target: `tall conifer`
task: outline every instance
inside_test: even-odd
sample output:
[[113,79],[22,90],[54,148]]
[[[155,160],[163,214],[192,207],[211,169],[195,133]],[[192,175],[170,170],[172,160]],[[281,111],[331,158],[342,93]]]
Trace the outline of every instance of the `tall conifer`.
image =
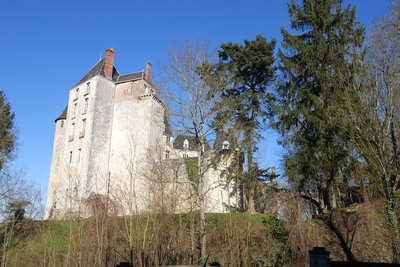
[[221,45],[221,49],[219,52],[219,62],[214,66],[219,74],[224,73],[226,88],[218,88],[215,93],[219,95],[221,102],[217,103],[213,108],[217,111],[216,124],[219,128],[224,123],[229,132],[234,133],[246,158],[247,170],[244,175],[244,181],[246,189],[247,202],[246,209],[251,212],[255,212],[254,194],[258,171],[257,163],[254,159],[254,154],[257,150],[257,141],[262,138],[261,131],[265,125],[266,119],[270,111],[270,107],[272,102],[272,95],[268,90],[275,77],[275,69],[274,65],[275,59],[274,55],[275,40],[268,42],[263,36],[258,35],[255,40],[245,40],[243,45],[230,43]]
[[332,209],[336,205],[335,196],[335,190],[339,181],[344,177],[351,164],[351,152],[347,138],[342,129],[338,112],[341,108],[343,91],[347,90],[345,85],[352,82],[354,74],[348,71],[356,60],[357,52],[362,45],[364,29],[356,20],[354,7],[347,6],[343,8],[343,0],[303,0],[301,7],[292,0],[288,7],[293,33],[289,33],[285,28],[281,30],[283,36],[282,49],[279,53],[280,67],[282,78],[278,89],[279,95],[279,113],[277,126],[283,136],[283,143],[289,152],[285,158],[285,166],[287,174],[292,181],[296,182],[300,189],[315,193],[311,195],[320,211]]

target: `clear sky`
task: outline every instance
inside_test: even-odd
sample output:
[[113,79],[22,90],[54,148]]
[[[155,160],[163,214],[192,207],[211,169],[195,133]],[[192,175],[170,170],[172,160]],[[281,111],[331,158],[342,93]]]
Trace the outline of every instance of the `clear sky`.
[[[258,34],[264,35],[268,40],[275,38],[280,43],[280,27],[290,27],[286,0],[196,0],[157,0],[96,1],[74,0],[62,1],[2,0],[0,10],[0,89],[4,90],[15,113],[19,139],[18,159],[13,163],[15,167],[24,169],[28,179],[34,181],[46,196],[54,134],[54,120],[63,110],[67,102],[68,91],[104,54],[105,49],[111,47],[115,49],[115,65],[121,74],[143,70],[147,61],[152,63],[155,76],[161,63],[166,61],[168,51],[186,41],[202,39],[208,40],[212,48],[217,48],[223,42],[241,43],[245,39],[253,39]],[[344,0],[357,7],[357,19],[369,29],[376,18],[385,14],[390,4],[390,0]],[[261,144],[260,151],[261,166],[279,166],[281,149],[276,142],[277,135],[270,131],[265,134],[266,141]]]

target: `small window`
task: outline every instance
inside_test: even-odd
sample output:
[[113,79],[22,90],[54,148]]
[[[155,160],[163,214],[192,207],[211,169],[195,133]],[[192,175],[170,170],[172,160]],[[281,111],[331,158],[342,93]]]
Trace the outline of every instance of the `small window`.
[[81,149],[79,149],[78,152],[78,162],[80,162],[81,156]]
[[169,145],[171,140],[170,136],[167,136],[166,139],[166,144],[168,144]]
[[86,125],[86,119],[83,119],[82,122],[82,127],[79,135],[80,137],[84,137],[85,133]]
[[77,114],[77,103],[75,103],[74,106],[73,114],[72,118],[75,118]]
[[75,123],[72,123],[69,134],[69,141],[72,141],[74,138],[75,127]]
[[168,150],[166,150],[165,155],[165,159],[169,159],[170,157],[170,151]]
[[183,148],[187,150],[189,147],[189,142],[186,138],[183,143]]
[[183,158],[188,158],[188,154],[186,153],[184,153],[183,156]]
[[85,98],[84,109],[83,115],[84,114],[86,114],[88,110],[88,103],[89,99],[87,98]]
[[90,92],[90,82],[87,82],[86,86],[86,90],[85,94],[89,94]]
[[75,99],[78,99],[79,95],[79,89],[78,87],[75,91]]
[[61,128],[65,127],[64,126],[64,122],[65,121],[61,120]]
[[72,151],[70,151],[69,158],[69,163],[73,162],[72,161]]
[[147,85],[145,83],[144,88],[144,94],[149,94],[149,89]]
[[229,142],[225,140],[222,144],[222,150],[229,150]]

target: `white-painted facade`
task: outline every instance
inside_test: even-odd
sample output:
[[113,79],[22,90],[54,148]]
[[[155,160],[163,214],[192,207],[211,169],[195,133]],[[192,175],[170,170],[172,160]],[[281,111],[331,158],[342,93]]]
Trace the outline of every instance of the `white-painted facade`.
[[[67,110],[56,121],[56,125],[53,152],[45,214],[45,218],[64,218],[70,216],[88,216],[87,201],[93,195],[103,196],[117,205],[119,214],[129,214],[153,210],[161,198],[156,195],[161,192],[166,199],[173,200],[174,204],[161,204],[172,208],[172,212],[183,212],[196,209],[196,203],[188,202],[188,197],[193,194],[193,190],[187,178],[184,157],[197,157],[197,152],[184,147],[174,148],[174,138],[166,132],[165,109],[163,102],[157,97],[155,89],[150,82],[150,70],[146,68],[146,73],[137,73],[119,76],[114,67],[112,74],[106,67],[108,59],[106,55],[106,59],[96,64],[80,83],[70,89]],[[232,201],[221,171],[210,169],[206,175],[206,183],[210,189],[207,193],[207,212],[227,212]],[[106,50],[112,52],[111,67],[113,62],[113,50]]]

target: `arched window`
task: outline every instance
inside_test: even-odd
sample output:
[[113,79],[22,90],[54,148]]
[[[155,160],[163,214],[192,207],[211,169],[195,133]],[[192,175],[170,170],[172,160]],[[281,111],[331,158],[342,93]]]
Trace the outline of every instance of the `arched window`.
[[183,143],[183,148],[187,150],[189,147],[189,142],[186,138]]
[[224,140],[226,141],[223,141],[222,146],[222,150],[229,150],[229,145],[230,145],[228,141]]

